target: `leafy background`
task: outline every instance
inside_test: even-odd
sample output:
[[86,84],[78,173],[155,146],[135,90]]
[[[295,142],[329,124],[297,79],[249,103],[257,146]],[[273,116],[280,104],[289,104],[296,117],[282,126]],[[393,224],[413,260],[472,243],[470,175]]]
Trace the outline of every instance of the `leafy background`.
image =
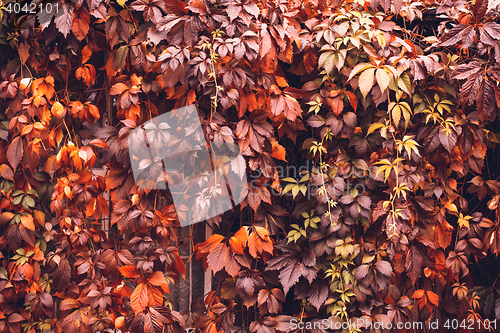
[[[231,332],[236,316],[242,317],[242,329],[259,333],[290,332],[290,320],[319,321],[407,322],[464,319],[468,325],[450,331],[486,331],[488,320],[500,319],[500,267],[497,255],[500,249],[499,202],[498,109],[500,105],[500,29],[497,2],[353,0],[340,1],[176,0],[81,0],[52,3],[59,12],[36,12],[13,12],[13,2],[0,2],[0,102],[2,124],[0,139],[0,305],[0,332],[94,332],[117,328],[132,332],[177,332],[191,326],[204,333]],[[250,180],[248,197],[237,208],[208,222],[215,233],[204,242],[195,244],[196,256],[217,274],[213,290],[204,299],[194,301],[188,314],[171,310],[168,301],[169,286],[185,274],[185,266],[178,254],[178,216],[166,193],[134,182],[128,151],[128,137],[133,129],[155,116],[194,103],[201,112],[207,138],[214,142],[237,142],[244,156],[225,170],[235,178],[245,173]],[[141,165],[152,175],[156,175],[158,164],[147,160]],[[110,229],[102,230],[99,217],[109,215]],[[308,165],[308,169],[291,175],[282,171]],[[351,331],[376,331],[362,326]],[[326,330],[315,327],[303,330],[317,332]],[[105,176],[94,171],[105,166]]]

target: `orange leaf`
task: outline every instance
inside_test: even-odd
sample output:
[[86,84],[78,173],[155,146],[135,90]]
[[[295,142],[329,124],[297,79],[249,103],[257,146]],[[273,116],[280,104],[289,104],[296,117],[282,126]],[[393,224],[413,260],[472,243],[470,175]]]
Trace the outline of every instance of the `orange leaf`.
[[147,289],[148,293],[147,294],[148,298],[148,302],[147,305],[150,306],[158,306],[163,305],[163,293],[161,289],[157,287],[152,286],[148,286]]
[[119,270],[122,275],[123,276],[129,278],[137,278],[142,276],[141,272],[133,265],[128,265],[120,267],[119,266]]
[[427,296],[429,300],[429,302],[435,305],[436,306],[438,306],[439,302],[439,296],[435,293],[431,291],[427,291]]
[[281,87],[288,87],[288,85],[287,81],[284,77],[280,76],[275,76],[277,84]]
[[33,217],[32,216],[28,214],[29,215],[21,215],[21,222],[24,227],[32,231],[35,231],[35,226],[33,221]]
[[147,279],[150,284],[154,286],[160,286],[166,283],[163,273],[160,271],[155,271],[155,272],[149,275],[148,275]]
[[278,159],[282,160],[286,162],[286,149],[277,142],[277,140],[272,137],[270,137],[269,140],[271,141],[272,147],[272,156]]
[[235,233],[234,237],[236,237],[241,242],[243,246],[246,246],[248,237],[248,231],[247,227],[243,226]]
[[136,314],[142,312],[146,307],[148,303],[148,292],[147,287],[145,284],[141,283],[137,285],[131,296],[131,305],[133,310]]
[[192,89],[188,92],[187,97],[187,104],[193,104],[196,100],[196,93],[194,89]]
[[90,58],[92,54],[92,52],[91,48],[87,45],[85,45],[85,46],[82,50],[82,64],[86,63]]
[[63,118],[66,113],[66,109],[61,103],[57,102],[55,102],[51,109],[51,113],[58,118]]
[[257,238],[256,233],[251,233],[249,237],[248,238],[248,246],[250,254],[252,257],[257,258],[257,251],[262,252],[260,251],[262,250],[257,248],[260,242],[257,241]]
[[35,218],[39,225],[40,224],[42,227],[45,226],[45,213],[38,210],[35,210],[33,213],[35,214]]
[[88,104],[88,109],[91,115],[96,119],[100,119],[100,115],[99,110],[97,107],[97,106],[90,104],[89,106]]
[[266,241],[270,240],[269,239],[269,231],[266,229],[265,228],[256,226],[255,229],[260,238]]
[[418,289],[420,290],[417,290],[413,293],[412,298],[416,298],[419,299],[423,297],[425,293],[426,292],[422,289]]
[[33,267],[27,263],[22,264],[24,265],[18,267],[19,272],[23,275],[28,282],[31,282],[31,280],[34,274]]
[[125,318],[124,316],[120,316],[115,319],[115,329],[120,329],[125,327]]
[[[171,253],[174,255],[175,259],[171,265],[169,265],[169,269],[173,269],[176,272],[184,276],[186,272],[186,267],[180,256],[178,254],[177,250]],[[170,291],[165,291],[168,292]]]
[[347,95],[348,98],[351,105],[355,112],[357,108],[357,98],[355,94],[353,92],[349,91],[345,91],[344,94]]
[[245,247],[239,239],[235,237],[231,237],[229,241],[229,244],[233,253],[239,254],[243,254],[244,253],[244,249]]
[[451,202],[452,201],[447,201],[444,206],[444,208],[448,209],[451,212],[456,212],[458,211],[456,205]]
[[89,29],[90,15],[86,11],[82,9],[82,10],[75,11],[73,15],[74,15],[72,23],[71,30],[79,41],[81,41],[87,36]]
[[100,139],[93,139],[89,144],[89,145],[93,145],[97,147],[104,148],[108,149],[109,147],[107,143]]
[[207,253],[211,251],[214,247],[222,241],[225,237],[219,234],[214,234],[208,239],[204,242],[196,245],[195,247],[195,251],[197,251],[201,253]]

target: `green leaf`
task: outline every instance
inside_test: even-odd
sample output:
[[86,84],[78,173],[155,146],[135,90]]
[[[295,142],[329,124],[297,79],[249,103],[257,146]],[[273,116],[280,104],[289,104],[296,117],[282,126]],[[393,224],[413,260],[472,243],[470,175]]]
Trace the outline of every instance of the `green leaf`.
[[24,196],[22,195],[18,195],[20,196],[16,196],[13,201],[13,204],[16,205],[20,204]]
[[28,207],[25,208],[34,207],[35,207],[35,203],[34,199],[30,196],[25,196],[25,198],[23,200],[23,206],[25,203]]
[[128,46],[124,45],[124,46],[119,47],[116,52],[113,61],[113,67],[115,71],[116,71],[120,70],[124,68],[128,52]]
[[411,88],[411,81],[407,73],[403,73],[398,79],[398,87],[402,90],[408,94],[410,94]]

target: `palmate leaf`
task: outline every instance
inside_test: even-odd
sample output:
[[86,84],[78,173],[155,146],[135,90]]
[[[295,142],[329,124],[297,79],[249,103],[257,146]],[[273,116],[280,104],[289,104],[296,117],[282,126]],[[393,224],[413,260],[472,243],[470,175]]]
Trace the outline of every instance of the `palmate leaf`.
[[314,252],[310,251],[303,255],[299,252],[297,246],[292,244],[278,247],[286,251],[283,255],[270,258],[267,263],[266,271],[273,270],[279,270],[279,277],[280,281],[283,286],[283,290],[286,295],[292,286],[296,284],[301,276],[305,277],[311,284],[317,274],[318,270],[314,267],[316,263]]
[[498,104],[497,99],[495,72],[489,71],[488,75],[484,75],[484,70],[481,62],[478,61],[470,66],[457,68],[457,69],[454,73],[454,77],[459,79],[465,77],[467,74],[467,80],[461,88],[459,96],[462,103],[469,105],[476,103],[479,116],[482,121],[493,121],[496,116]]
[[265,285],[263,278],[260,275],[262,274],[257,270],[243,270],[238,273],[239,278],[236,282],[236,289],[241,296],[244,292],[247,298],[251,298],[256,291],[264,287]]
[[318,61],[318,66],[325,69],[328,73],[332,73],[334,68],[340,71],[344,65],[345,60],[347,53],[347,49],[336,50],[333,48],[328,48],[326,49],[322,48],[322,50],[327,50],[321,54]]

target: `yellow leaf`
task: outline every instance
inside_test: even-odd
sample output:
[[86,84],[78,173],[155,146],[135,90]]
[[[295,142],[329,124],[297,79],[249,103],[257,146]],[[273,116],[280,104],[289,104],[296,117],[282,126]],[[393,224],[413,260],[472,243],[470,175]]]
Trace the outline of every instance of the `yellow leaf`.
[[367,63],[363,63],[355,66],[351,72],[349,77],[348,80],[348,81],[352,79],[352,77],[359,73],[359,72],[363,71],[368,68],[372,68],[375,67],[371,64]]
[[451,212],[456,212],[458,211],[456,205],[449,201],[445,203],[444,207]]
[[468,216],[468,215],[464,217],[462,213],[460,213],[459,216],[458,223],[460,227],[460,228],[465,227],[469,229],[470,228],[469,221],[471,218],[472,220],[472,216]]
[[126,0],[117,0],[117,3],[122,7],[124,7]]
[[383,68],[379,68],[376,72],[376,76],[377,82],[379,86],[382,93],[384,93],[388,86],[392,78],[390,74]]
[[369,128],[367,134],[367,136],[374,132],[376,130],[385,126],[384,124],[380,123],[372,123]]
[[372,87],[374,82],[374,78],[375,68],[368,68],[360,74],[359,78],[359,82],[358,85],[361,92],[364,98],[366,98]]
[[401,119],[401,107],[397,104],[392,108],[391,113],[395,128],[396,126],[397,128],[399,124]]

